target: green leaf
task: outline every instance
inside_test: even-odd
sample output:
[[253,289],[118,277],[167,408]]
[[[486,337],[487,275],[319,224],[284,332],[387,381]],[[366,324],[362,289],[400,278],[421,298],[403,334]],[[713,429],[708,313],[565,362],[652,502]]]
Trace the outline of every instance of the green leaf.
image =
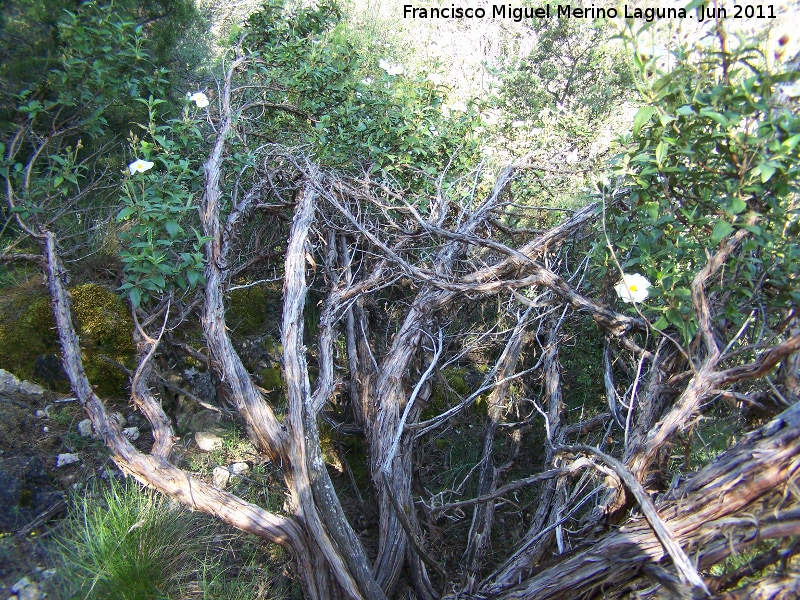
[[137,288],[130,288],[129,295],[132,303],[135,307],[139,307],[141,299],[141,291]]
[[712,231],[711,240],[714,245],[719,244],[721,240],[727,236],[734,231],[734,227],[729,223],[721,220],[716,222]]
[[165,222],[165,227],[170,236],[174,237],[181,229],[177,221],[173,220],[169,220]]
[[744,211],[747,207],[746,203],[741,199],[737,197],[731,197],[725,210],[731,215],[735,215],[739,214]]
[[658,143],[655,153],[656,161],[660,166],[666,156],[668,149],[668,145],[663,140]]
[[797,135],[792,136],[783,142],[783,145],[790,150],[794,149],[800,141],[800,134],[795,134]]
[[659,318],[653,325],[654,328],[660,331],[662,331],[668,327],[669,323],[663,314]]
[[775,167],[768,163],[763,163],[757,167],[760,173],[762,183],[766,183],[772,176],[775,173],[776,169]]
[[634,118],[633,133],[637,136],[643,125],[649,121],[656,112],[656,108],[652,106],[642,106],[637,112]]
[[121,221],[126,219],[132,215],[136,212],[136,207],[129,206],[120,210],[116,217],[116,221]]
[[190,287],[194,287],[202,278],[202,273],[192,270],[187,270],[186,274]]
[[684,321],[682,313],[678,309],[671,307],[666,310],[663,315],[670,324],[674,325],[679,328],[682,329],[684,325]]

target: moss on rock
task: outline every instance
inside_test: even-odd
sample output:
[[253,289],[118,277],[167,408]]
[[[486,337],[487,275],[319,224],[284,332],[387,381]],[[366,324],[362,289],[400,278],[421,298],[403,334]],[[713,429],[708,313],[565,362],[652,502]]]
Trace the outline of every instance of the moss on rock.
[[[133,325],[125,306],[117,295],[96,284],[83,284],[71,288],[73,317],[78,326],[85,370],[91,383],[96,385],[99,392],[106,395],[123,395],[128,378],[119,368],[103,359],[103,356],[122,364],[129,364],[135,353],[132,337]],[[53,381],[43,381],[36,371],[36,362],[41,356],[56,355],[59,351],[49,297],[42,285],[32,289],[28,285],[5,293],[0,309],[0,363],[20,378],[34,380],[53,387]]]
[[228,296],[229,302],[229,308],[226,314],[226,322],[234,334],[240,336],[249,336],[258,334],[263,330],[268,314],[267,299],[267,292],[260,286],[253,286],[232,291]]

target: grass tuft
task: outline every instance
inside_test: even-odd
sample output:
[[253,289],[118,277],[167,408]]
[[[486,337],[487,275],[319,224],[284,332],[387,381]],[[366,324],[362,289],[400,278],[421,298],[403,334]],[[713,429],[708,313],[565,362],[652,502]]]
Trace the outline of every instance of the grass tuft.
[[65,598],[137,600],[183,597],[182,590],[197,588],[199,577],[213,567],[208,551],[214,539],[211,522],[198,513],[191,513],[173,505],[167,499],[132,482],[119,483],[112,480],[110,486],[98,494],[86,493],[75,501],[64,529],[52,546],[63,564],[57,584]]

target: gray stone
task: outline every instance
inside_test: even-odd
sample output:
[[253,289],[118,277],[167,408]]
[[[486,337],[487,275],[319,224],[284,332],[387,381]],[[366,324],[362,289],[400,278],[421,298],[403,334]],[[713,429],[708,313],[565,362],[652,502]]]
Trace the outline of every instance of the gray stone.
[[39,600],[44,597],[43,593],[37,584],[31,581],[26,576],[17,581],[9,590],[16,595],[19,600]]
[[120,429],[122,429],[126,426],[127,422],[126,418],[121,412],[115,412],[110,415],[111,420],[115,421]]
[[0,393],[9,394],[17,393],[19,386],[19,380],[12,374],[4,369],[0,369]]
[[217,400],[216,388],[211,375],[207,370],[196,374],[189,378],[195,396],[207,403],[212,405],[216,404]]
[[78,433],[83,437],[88,437],[92,436],[93,430],[91,420],[87,418],[79,422],[77,426]]
[[0,393],[7,394],[20,394],[38,396],[44,394],[46,390],[37,384],[26,381],[22,381],[11,373],[3,369],[0,369]]
[[229,470],[221,467],[215,467],[212,473],[212,485],[220,489],[224,489],[227,485],[229,481],[231,474]]
[[248,472],[250,468],[247,462],[237,462],[229,465],[229,471],[234,474],[239,475],[243,474]]
[[203,431],[207,431],[212,429],[220,423],[220,413],[208,409],[204,409],[189,417],[188,424],[189,430],[193,432]]
[[27,381],[22,381],[19,386],[19,392],[31,396],[38,396],[43,394],[47,391],[45,389],[37,384]]
[[140,430],[136,427],[126,427],[122,432],[128,439],[132,441],[136,441],[140,436]]
[[80,462],[80,458],[79,455],[71,453],[62,453],[57,456],[56,465],[57,468]]
[[195,441],[200,449],[204,451],[209,452],[223,445],[223,439],[214,433],[207,431],[198,431],[195,435]]

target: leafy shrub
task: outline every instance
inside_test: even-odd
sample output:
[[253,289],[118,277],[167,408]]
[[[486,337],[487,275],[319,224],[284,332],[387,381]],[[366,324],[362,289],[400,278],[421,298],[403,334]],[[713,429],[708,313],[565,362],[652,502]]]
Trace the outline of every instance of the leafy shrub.
[[[694,51],[683,47],[675,48],[667,60],[635,51],[635,63],[644,104],[635,116],[632,135],[623,140],[624,148],[615,170],[632,187],[628,203],[608,204],[606,216],[610,240],[623,271],[638,270],[650,280],[662,299],[656,302],[656,329],[676,328],[687,342],[697,330],[689,287],[695,274],[707,264],[709,254],[717,251],[740,229],[749,233],[723,275],[722,284],[715,289],[723,306],[716,318],[738,328],[753,310],[775,315],[800,301],[796,275],[800,256],[798,206],[800,178],[800,116],[789,104],[778,102],[781,85],[797,79],[797,73],[771,71],[758,47],[743,40],[729,40],[729,53],[720,53],[708,48]],[[607,266],[614,262],[607,248],[599,247]]]

